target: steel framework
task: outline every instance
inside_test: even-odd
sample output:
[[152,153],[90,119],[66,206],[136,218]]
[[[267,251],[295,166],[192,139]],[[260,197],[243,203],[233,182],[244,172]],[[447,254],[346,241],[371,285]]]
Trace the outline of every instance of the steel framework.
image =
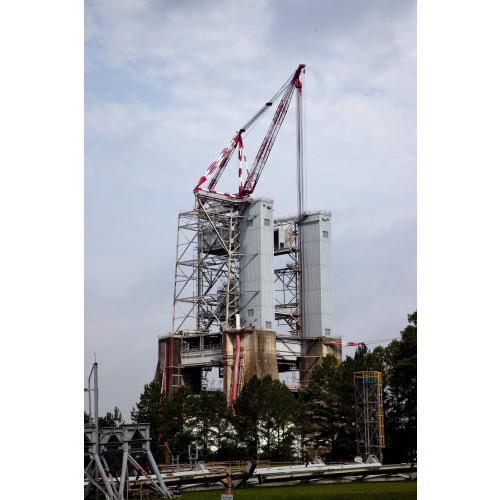
[[[172,493],[165,485],[157,465],[150,449],[150,429],[149,424],[126,424],[119,427],[109,428],[101,428],[99,424],[98,401],[98,364],[95,362],[89,376],[86,392],[89,392],[89,414],[91,423],[84,428],[84,461],[85,489],[84,498],[89,498],[94,492],[97,499],[99,492],[108,500],[123,500],[128,497],[129,481],[129,465],[139,474],[144,475],[153,487],[165,498],[172,498]],[[135,459],[141,454],[146,460],[155,478],[154,480]],[[94,392],[94,411],[92,412],[90,392]],[[90,383],[93,376],[94,386],[92,389]]]
[[195,209],[179,213],[177,241],[172,332],[177,334],[186,329],[204,333],[234,327],[239,298],[239,223],[241,204],[249,200],[238,200],[198,191],[195,194]]
[[[172,333],[191,332],[208,333],[236,327],[235,317],[239,310],[240,289],[239,285],[240,257],[240,234],[239,225],[244,207],[251,199],[235,199],[201,191],[195,191],[195,209],[179,213],[177,238]],[[302,336],[305,327],[301,307],[302,301],[301,279],[300,220],[296,215],[274,220],[275,246],[274,255],[282,258],[282,265],[274,270],[275,316],[278,326],[286,325],[288,334]]]
[[[84,471],[86,480],[85,498],[89,498],[95,490],[100,491],[107,500],[123,500],[128,497],[128,490],[129,468],[147,479],[152,488],[164,498],[173,498],[172,492],[166,487],[150,448],[150,424],[126,424],[119,427],[98,429],[95,425],[86,425],[84,435],[84,453],[90,459]],[[152,471],[150,475],[137,461],[140,455],[146,460]]]
[[275,220],[275,255],[283,255],[290,259],[284,266],[275,270],[275,316],[278,326],[287,324],[290,335],[301,336],[302,332],[300,289],[300,282],[301,278],[300,267],[299,230],[297,217],[286,217]]
[[382,376],[381,372],[369,371],[362,371],[354,373],[356,410],[356,420],[357,450],[358,454],[371,454],[376,455],[382,464],[382,450],[385,446],[383,406],[383,397]]

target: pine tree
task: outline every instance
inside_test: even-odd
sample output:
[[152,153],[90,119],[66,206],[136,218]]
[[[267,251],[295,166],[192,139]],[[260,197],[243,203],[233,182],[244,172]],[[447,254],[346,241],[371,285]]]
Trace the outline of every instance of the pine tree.
[[386,404],[386,430],[387,444],[386,457],[393,462],[414,461],[417,447],[417,310],[408,316],[409,325],[401,332],[401,340],[393,340],[386,349],[387,376],[388,378]]

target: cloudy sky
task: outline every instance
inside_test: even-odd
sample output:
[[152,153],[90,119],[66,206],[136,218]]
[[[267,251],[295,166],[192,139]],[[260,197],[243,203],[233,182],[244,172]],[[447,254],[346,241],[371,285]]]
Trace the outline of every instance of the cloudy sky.
[[[407,314],[417,309],[416,30],[416,0],[306,1],[279,0],[225,1],[87,1],[85,10],[85,381],[96,356],[99,366],[101,414],[117,405],[127,419],[145,384],[153,379],[157,358],[157,337],[170,330],[178,211],[193,206],[192,188],[232,136],[283,84],[301,63],[307,64],[304,78],[306,209],[332,210],[334,329],[344,340],[357,342],[396,338],[407,323]],[[254,195],[274,198],[276,216],[294,214],[296,205],[296,177],[295,106],[293,101]],[[244,142],[248,161],[252,162],[271,115]],[[238,167],[234,158],[218,186],[236,192]]]

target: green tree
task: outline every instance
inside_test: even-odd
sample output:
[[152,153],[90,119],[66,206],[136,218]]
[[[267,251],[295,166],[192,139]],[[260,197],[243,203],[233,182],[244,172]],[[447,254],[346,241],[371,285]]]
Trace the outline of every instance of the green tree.
[[259,399],[259,392],[261,381],[257,376],[253,376],[243,386],[239,395],[234,404],[235,415],[232,420],[234,425],[239,442],[242,443],[245,449],[245,458],[258,459],[258,455],[261,442],[261,436],[259,427],[261,412]]
[[306,389],[300,389],[298,393],[295,409],[293,416],[293,424],[294,426],[293,433],[298,441],[299,446],[298,453],[298,457],[301,461],[305,461],[309,456],[306,450],[306,445],[312,444],[311,438],[313,430],[313,426],[311,422],[311,412],[309,406],[309,394]]
[[266,458],[274,460],[289,460],[293,458],[294,427],[294,413],[296,409],[296,402],[291,392],[285,384],[268,375],[260,379],[255,375],[244,385],[235,403],[235,416],[233,420],[238,439],[244,444],[246,452],[246,458]]
[[340,362],[332,355],[327,355],[323,359],[321,364],[314,367],[308,386],[304,392],[304,397],[309,413],[309,424],[308,428],[311,444],[316,448],[325,447],[330,450],[329,459],[341,459],[352,455],[355,447],[355,419],[353,375],[356,361],[351,358],[344,362]]
[[232,436],[230,422],[230,411],[228,408],[226,396],[220,391],[211,392],[203,391],[194,401],[194,436],[196,440],[201,447],[200,452],[200,459],[209,460],[216,458],[223,442],[229,440]]
[[139,401],[131,411],[131,418],[134,423],[149,423],[158,426],[160,422],[162,406],[162,397],[161,388],[159,384],[153,381],[143,387],[144,389],[140,396]]
[[130,414],[133,422],[150,424],[151,450],[155,458],[159,463],[163,463],[165,459],[164,442],[168,443],[173,456],[179,455],[181,460],[188,461],[188,446],[194,444],[194,436],[191,429],[194,415],[194,398],[188,386],[182,386],[168,399],[164,399],[161,390],[160,384],[152,382],[145,385],[139,401]]
[[99,418],[99,428],[106,427],[117,427],[122,425],[125,423],[123,419],[122,414],[118,407],[115,406],[113,412],[107,412],[105,416]]
[[227,404],[226,396],[221,392],[219,398],[219,402],[214,405],[216,410],[215,415],[216,417],[212,427],[214,434],[213,443],[216,449],[214,459],[219,460],[234,460],[240,458],[240,452],[236,443],[235,442],[235,435],[234,428],[232,424],[231,411]]
[[264,442],[262,458],[266,458],[272,460],[291,460],[293,457],[293,443],[294,439],[293,430],[294,412],[296,409],[296,401],[288,387],[277,379],[272,379],[269,375],[261,379],[261,384],[259,392],[259,398],[262,412],[260,426],[264,440]]
[[193,394],[188,386],[181,386],[167,399],[162,399],[162,410],[159,429],[159,436],[162,442],[168,442],[173,456],[179,455],[181,461],[188,461],[188,447],[195,444],[195,438],[192,430],[195,422],[195,404]]
[[353,373],[357,371],[373,371],[384,372],[385,354],[385,349],[380,346],[375,347],[373,351],[370,351],[364,343],[356,351],[353,358],[348,355],[344,361],[353,359],[352,369]]
[[387,448],[385,454],[386,458],[394,462],[410,461],[414,459],[417,445],[417,310],[408,316],[409,325],[401,332],[401,340],[394,340],[386,348],[387,381],[386,400],[386,434]]
[[161,390],[160,384],[153,382],[145,385],[140,397],[139,401],[131,411],[131,420],[136,423],[150,423],[150,434],[151,440],[150,445],[151,451],[156,460],[162,463],[165,457],[165,451],[162,447],[164,440],[162,440],[161,431],[163,416],[163,396]]

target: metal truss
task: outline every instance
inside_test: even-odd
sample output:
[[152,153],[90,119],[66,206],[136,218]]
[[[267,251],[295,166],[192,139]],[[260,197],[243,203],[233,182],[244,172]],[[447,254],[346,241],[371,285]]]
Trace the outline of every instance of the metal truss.
[[[84,435],[84,451],[89,460],[84,470],[86,486],[84,498],[90,498],[96,489],[103,494],[106,500],[124,500],[128,498],[129,482],[129,467],[133,469],[138,475],[142,475],[157,492],[164,498],[173,498],[173,493],[167,488],[154,458],[150,450],[150,429],[149,424],[127,424],[114,428],[99,428],[94,425],[86,425]],[[137,462],[138,455],[144,457],[147,461],[151,470],[151,475]]]
[[299,234],[297,221],[297,217],[289,217],[275,220],[275,231],[283,231],[286,236],[286,240],[282,247],[275,248],[275,255],[285,255],[291,260],[286,263],[286,267],[275,269],[275,318],[278,325],[287,325],[289,333],[293,335],[302,336],[302,331],[300,289],[300,283],[301,277],[300,268]]
[[193,330],[204,333],[234,327],[239,300],[239,225],[241,201],[203,192],[197,191],[195,195],[195,208],[190,211],[180,212],[178,224],[172,332],[176,333],[185,330]]
[[354,378],[355,386],[356,420],[357,450],[359,455],[363,454],[369,454],[376,455],[382,464],[382,450],[385,446],[383,411],[383,392],[381,372],[374,372],[364,371],[355,373]]

